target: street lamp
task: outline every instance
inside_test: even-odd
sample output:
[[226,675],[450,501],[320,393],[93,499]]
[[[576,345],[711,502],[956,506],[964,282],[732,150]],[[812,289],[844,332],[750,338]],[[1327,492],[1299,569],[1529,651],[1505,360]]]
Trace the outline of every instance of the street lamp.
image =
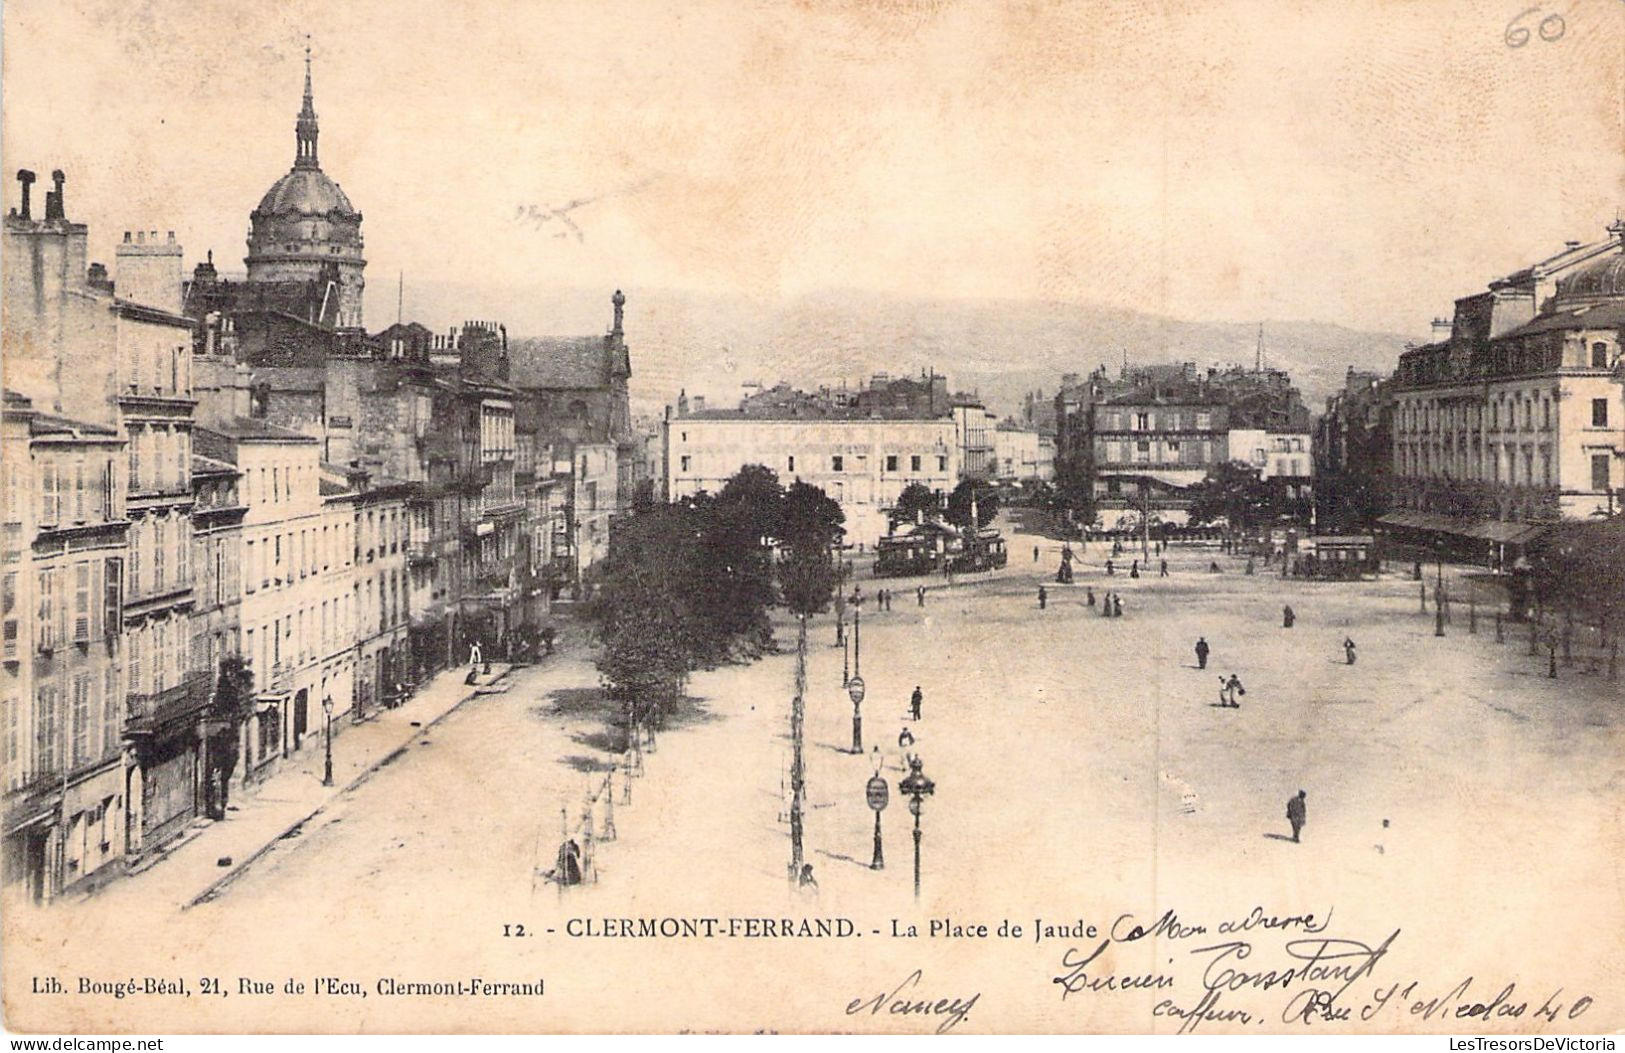
[[852,739],[852,753],[857,754],[862,754],[862,723],[860,707],[866,692],[866,684],[862,678],[855,676],[847,684],[848,695],[853,704]]
[[916,755],[907,758],[911,773],[899,782],[899,791],[910,798],[909,811],[913,817],[914,869],[914,892],[917,900],[920,892],[921,854],[921,838],[920,816],[923,799],[934,794],[935,783],[922,772],[923,761]]
[[855,589],[854,596],[853,643],[853,650],[852,673],[854,679],[859,679],[861,668],[861,611],[862,597]]
[[330,695],[323,698],[321,704],[324,715],[324,734],[325,760],[323,786],[331,787],[333,783],[332,733],[332,716],[334,704]]
[[877,745],[872,752],[873,774],[866,787],[866,797],[868,805],[874,812],[875,822],[873,845],[873,855],[870,869],[879,870],[884,868],[881,819],[881,814],[889,802],[889,787],[881,773],[883,766],[883,758]]

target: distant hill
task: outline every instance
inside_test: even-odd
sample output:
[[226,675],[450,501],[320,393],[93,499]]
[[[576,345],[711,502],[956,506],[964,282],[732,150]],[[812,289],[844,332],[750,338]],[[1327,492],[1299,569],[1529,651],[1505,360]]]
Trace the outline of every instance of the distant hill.
[[[627,289],[626,331],[633,358],[632,396],[647,412],[675,399],[680,390],[706,395],[714,403],[731,404],[742,381],[787,381],[799,385],[854,383],[876,372],[917,374],[928,368],[947,375],[952,390],[977,390],[1000,415],[1017,413],[1024,393],[1036,389],[1053,396],[1063,372],[1086,373],[1103,363],[1114,373],[1125,353],[1133,364],[1191,361],[1201,366],[1254,362],[1258,325],[1191,322],[1113,308],[1066,303],[908,299],[863,292],[830,291],[779,303],[662,289]],[[407,314],[438,330],[470,318],[501,321],[514,336],[588,334],[605,332],[610,320],[609,290],[536,290],[427,285],[408,289]],[[1290,372],[1313,412],[1322,409],[1326,395],[1340,388],[1347,368],[1391,371],[1407,338],[1398,334],[1362,332],[1323,322],[1265,321],[1265,362]]]

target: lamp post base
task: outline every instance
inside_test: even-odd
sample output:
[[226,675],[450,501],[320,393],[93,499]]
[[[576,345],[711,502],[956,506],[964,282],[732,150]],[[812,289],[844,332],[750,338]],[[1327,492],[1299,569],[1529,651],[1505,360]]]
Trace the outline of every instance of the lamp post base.
[[875,825],[873,851],[873,856],[870,866],[871,870],[884,870],[884,862],[881,823],[881,812],[875,811]]

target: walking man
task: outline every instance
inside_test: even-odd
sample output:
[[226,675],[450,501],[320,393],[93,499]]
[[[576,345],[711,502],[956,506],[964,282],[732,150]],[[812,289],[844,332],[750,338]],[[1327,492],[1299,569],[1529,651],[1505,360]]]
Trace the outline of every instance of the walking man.
[[1300,789],[1297,795],[1287,801],[1286,814],[1292,829],[1292,841],[1296,843],[1300,842],[1300,833],[1306,821],[1306,792]]
[[916,593],[918,606],[923,608],[925,605],[925,595],[926,591],[924,586],[922,585],[917,587]]
[[1204,636],[1199,638],[1195,646],[1195,652],[1199,665],[1199,669],[1205,670],[1207,666],[1207,662],[1210,652],[1210,648]]
[[1165,558],[1160,560],[1160,570],[1159,577],[1165,577],[1169,576],[1168,566],[1168,562]]
[[1346,657],[1346,664],[1352,666],[1356,660],[1356,646],[1350,637],[1346,637],[1343,643]]
[[1047,589],[1041,584],[1038,589],[1038,603],[1041,610],[1046,609],[1047,601]]
[[1245,690],[1238,676],[1232,672],[1226,683],[1226,691],[1228,692],[1230,708],[1240,708],[1239,697],[1245,695]]
[[922,717],[923,694],[920,686],[916,685],[911,696],[910,702],[912,719],[919,721]]
[[1283,627],[1287,629],[1291,629],[1295,622],[1295,614],[1290,605],[1283,605]]
[[1039,560],[1040,553],[1039,550],[1039,546],[1035,545],[1033,548],[1033,560],[1036,564]]
[[1113,606],[1113,617],[1122,617],[1122,605],[1120,595],[1113,594],[1112,602]]

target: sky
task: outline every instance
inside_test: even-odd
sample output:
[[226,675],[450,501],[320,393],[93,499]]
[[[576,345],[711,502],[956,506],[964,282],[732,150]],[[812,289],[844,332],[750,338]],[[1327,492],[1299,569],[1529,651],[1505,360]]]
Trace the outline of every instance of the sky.
[[[1088,302],[1197,320],[1308,319],[1417,335],[1456,298],[1573,240],[1597,240],[1625,203],[1625,0],[1184,3],[904,2],[515,3],[474,0],[244,4],[222,0],[8,0],[4,7],[3,146],[7,169],[67,170],[69,217],[91,224],[92,258],[108,261],[123,229],[176,230],[191,264],[211,248],[222,270],[240,270],[249,210],[292,162],[307,33],[312,50],[322,165],[364,214],[370,327],[394,321],[397,276],[413,282],[489,283],[540,297],[557,288],[669,288],[771,300],[842,287],[905,296]],[[601,303],[588,318],[559,320],[562,332],[601,325]],[[1535,30],[1521,48],[1507,45],[1520,26]]]

